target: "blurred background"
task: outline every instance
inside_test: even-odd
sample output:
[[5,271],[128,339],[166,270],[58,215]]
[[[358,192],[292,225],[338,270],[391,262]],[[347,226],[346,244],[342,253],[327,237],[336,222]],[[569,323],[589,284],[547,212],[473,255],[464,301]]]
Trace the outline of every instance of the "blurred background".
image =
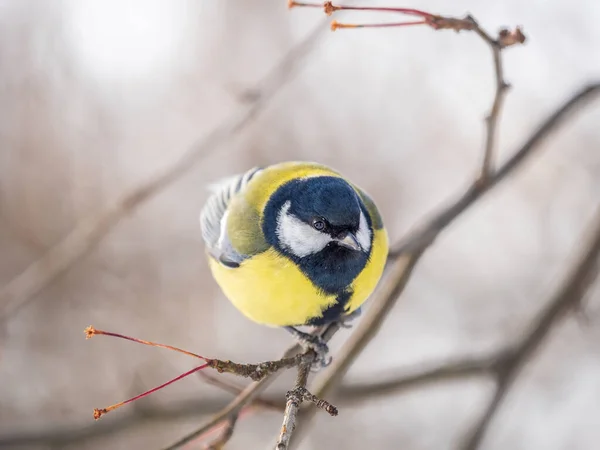
[[[237,133],[222,133],[195,165],[118,222],[90,252],[19,308],[0,303],[0,444],[3,448],[54,449],[160,449],[199,425],[232,396],[192,376],[94,423],[91,410],[121,401],[192,368],[196,362],[183,355],[109,338],[83,339],[86,325],[174,345],[205,355],[245,362],[273,359],[291,343],[286,332],[251,324],[227,302],[208,273],[197,217],[207,195],[206,184],[250,167],[292,159],[314,160],[335,167],[369,192],[380,206],[393,242],[468,185],[480,162],[485,116],[493,97],[494,81],[490,50],[474,35],[416,28],[330,32],[320,9],[287,9],[285,0],[78,0],[66,1],[4,0],[0,2],[0,286],[6,286],[84,220],[102,213],[122,196],[178,162],[183,154],[219,127],[246,111],[264,93],[256,84],[319,25],[323,30],[277,91]],[[595,103],[557,133],[512,177],[460,217],[422,259],[405,293],[378,334],[347,375],[346,382],[370,380],[455,357],[486,354],[518,337],[549,299],[562,277],[600,198],[600,104]],[[522,25],[529,41],[504,53],[506,78],[512,84],[501,123],[499,157],[510,155],[544,117],[581,86],[600,77],[600,3],[587,1],[441,0],[402,2],[364,2],[363,4],[413,7],[448,15],[472,14],[493,34],[502,26]],[[480,447],[487,449],[597,449],[600,445],[600,287],[597,283],[585,302],[585,320],[574,314],[563,320],[523,372]],[[487,380],[474,378],[433,385],[344,407],[336,419],[321,413],[301,448],[437,450],[453,448],[487,404],[493,385]],[[267,448],[273,444],[283,416],[268,410],[242,418],[228,449]],[[359,22],[397,18],[356,13],[335,18]],[[290,373],[269,390],[283,393],[294,377]],[[334,353],[350,332],[344,330],[331,343]],[[187,448],[203,448],[200,441]]]

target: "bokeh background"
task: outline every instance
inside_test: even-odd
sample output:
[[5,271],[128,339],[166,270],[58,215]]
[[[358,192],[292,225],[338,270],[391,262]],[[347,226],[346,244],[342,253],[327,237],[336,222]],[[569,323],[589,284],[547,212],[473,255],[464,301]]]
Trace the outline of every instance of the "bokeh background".
[[[92,251],[23,306],[4,315],[0,328],[0,443],[3,448],[59,449],[160,449],[198,425],[231,396],[192,377],[93,423],[92,409],[120,401],[190,369],[196,361],[174,353],[107,338],[86,341],[82,331],[87,325],[171,344],[210,356],[249,362],[272,359],[291,343],[286,332],[251,324],[227,302],[207,272],[197,214],[207,196],[206,184],[250,167],[291,159],[315,160],[333,166],[370,192],[382,211],[393,241],[398,239],[426,215],[454,197],[471,181],[481,157],[485,114],[490,105],[494,84],[490,51],[476,36],[418,28],[329,32],[320,10],[288,9],[284,0],[103,0],[67,1],[5,0],[0,2],[0,286],[6,285],[84,220],[102,212],[127,192],[174,164],[186,151],[219,126],[247,109],[262,94],[255,84],[320,23],[324,30],[288,80],[240,132],[224,137],[188,171],[120,221]],[[518,337],[557,287],[600,198],[600,104],[594,104],[554,135],[522,169],[455,222],[421,261],[407,290],[378,335],[350,371],[345,381],[368,380],[456,357],[490,352]],[[499,157],[509,156],[543,118],[580,86],[600,76],[600,4],[588,1],[416,0],[399,4],[451,15],[472,14],[492,33],[502,26],[523,25],[529,42],[505,52],[506,77],[512,84],[501,125]],[[566,317],[527,366],[482,444],[482,449],[597,449],[600,442],[600,287],[588,294],[584,313]],[[322,413],[301,448],[437,450],[454,448],[489,400],[493,385],[481,379],[464,379],[347,406],[336,419]],[[269,448],[282,422],[280,413],[262,412],[241,419],[228,449]],[[354,21],[395,19],[355,13],[343,18]],[[270,388],[283,393],[293,374]],[[332,343],[334,352],[349,334],[344,330]],[[153,418],[143,414],[148,407],[165,413]]]

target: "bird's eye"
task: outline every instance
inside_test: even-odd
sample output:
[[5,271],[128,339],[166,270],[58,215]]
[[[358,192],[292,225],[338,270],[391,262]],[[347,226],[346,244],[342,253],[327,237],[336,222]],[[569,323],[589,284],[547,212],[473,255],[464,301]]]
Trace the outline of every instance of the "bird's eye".
[[326,224],[324,220],[320,219],[314,219],[312,224],[315,229],[319,231],[323,231],[326,227]]

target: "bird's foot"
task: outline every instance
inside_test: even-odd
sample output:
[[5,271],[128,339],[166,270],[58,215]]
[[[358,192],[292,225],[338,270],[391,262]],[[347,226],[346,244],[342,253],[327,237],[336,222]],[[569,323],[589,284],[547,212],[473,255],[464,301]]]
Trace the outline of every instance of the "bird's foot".
[[291,326],[288,326],[284,328],[295,337],[300,346],[302,346],[305,351],[312,350],[316,353],[316,357],[313,363],[311,370],[316,371],[320,370],[322,368],[329,366],[332,360],[332,356],[328,356],[329,349],[327,343],[319,336],[303,332]]
[[350,322],[352,322],[362,314],[362,308],[360,307],[358,308],[352,312],[346,315],[341,317],[339,320],[340,327],[348,329],[352,328],[353,324]]

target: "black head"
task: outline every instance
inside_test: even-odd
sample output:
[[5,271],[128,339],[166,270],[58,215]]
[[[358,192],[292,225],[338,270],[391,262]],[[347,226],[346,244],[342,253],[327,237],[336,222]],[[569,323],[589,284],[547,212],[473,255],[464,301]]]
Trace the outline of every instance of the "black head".
[[341,178],[325,176],[294,179],[283,185],[273,194],[264,211],[263,231],[269,243],[283,254],[295,261],[309,278],[318,286],[328,292],[336,292],[347,287],[364,267],[369,257],[372,240],[372,230],[369,216],[360,198],[349,184]]

